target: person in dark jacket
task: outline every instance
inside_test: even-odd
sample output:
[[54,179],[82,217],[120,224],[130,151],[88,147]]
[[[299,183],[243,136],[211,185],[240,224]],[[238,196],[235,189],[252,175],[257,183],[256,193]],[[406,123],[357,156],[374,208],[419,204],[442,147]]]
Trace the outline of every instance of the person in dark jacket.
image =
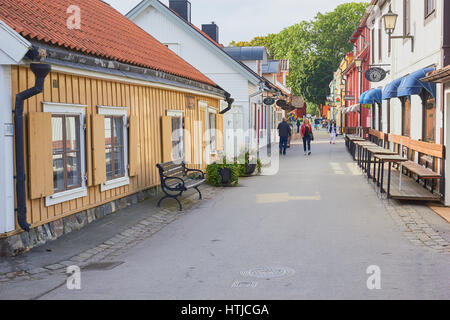
[[309,119],[305,119],[305,120],[301,128],[301,135],[303,139],[303,143],[305,155],[307,155],[307,151],[308,151],[308,155],[311,155],[311,142],[313,134],[312,131],[312,127],[310,123]]
[[330,135],[330,144],[336,144],[337,126],[335,121],[333,119],[331,123],[330,123],[328,131],[329,131]]
[[283,122],[281,122],[278,126],[279,135],[280,139],[280,154],[286,155],[287,143],[288,145],[288,140],[292,133],[291,128],[287,122],[287,118],[283,118]]

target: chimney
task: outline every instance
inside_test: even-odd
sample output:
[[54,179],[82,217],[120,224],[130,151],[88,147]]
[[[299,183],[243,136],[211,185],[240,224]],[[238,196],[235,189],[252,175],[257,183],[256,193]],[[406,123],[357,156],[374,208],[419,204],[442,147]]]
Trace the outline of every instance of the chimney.
[[203,24],[202,27],[202,31],[205,33],[216,42],[219,43],[219,27],[214,23],[216,22],[211,22],[211,24]]
[[191,3],[187,0],[170,0],[169,3],[169,8],[179,14],[179,15],[190,23],[191,23]]

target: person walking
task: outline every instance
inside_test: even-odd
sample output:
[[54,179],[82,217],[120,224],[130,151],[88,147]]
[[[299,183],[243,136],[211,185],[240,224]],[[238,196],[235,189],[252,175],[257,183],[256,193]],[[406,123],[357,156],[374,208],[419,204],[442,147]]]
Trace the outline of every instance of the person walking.
[[288,144],[288,140],[292,133],[291,128],[287,122],[287,118],[283,118],[283,120],[278,126],[279,135],[280,139],[280,154],[286,155],[287,146]]
[[335,121],[334,120],[330,123],[329,127],[330,139],[330,144],[336,144],[337,126]]
[[301,128],[301,134],[303,141],[304,151],[305,155],[311,155],[311,141],[313,137],[312,127],[309,119],[305,119],[305,120]]
[[296,122],[297,126],[297,133],[300,133],[301,122],[300,119],[297,119],[297,124]]

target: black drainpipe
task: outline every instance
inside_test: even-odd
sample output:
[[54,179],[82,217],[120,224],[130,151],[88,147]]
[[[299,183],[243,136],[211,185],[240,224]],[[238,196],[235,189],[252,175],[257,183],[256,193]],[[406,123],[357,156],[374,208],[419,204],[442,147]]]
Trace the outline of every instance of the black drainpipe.
[[16,172],[16,185],[17,207],[17,214],[19,226],[26,231],[30,231],[30,224],[27,222],[26,215],[27,210],[26,205],[26,177],[25,173],[24,134],[23,113],[24,101],[36,95],[40,94],[43,90],[44,83],[46,76],[51,72],[51,66],[47,64],[32,63],[30,67],[36,78],[35,82],[35,86],[17,94],[16,99],[14,117],[15,130]]
[[232,106],[233,102],[234,104],[234,99],[232,99],[230,94],[227,91],[225,94],[226,102],[228,103],[228,107],[220,112],[220,114],[224,114],[230,110]]

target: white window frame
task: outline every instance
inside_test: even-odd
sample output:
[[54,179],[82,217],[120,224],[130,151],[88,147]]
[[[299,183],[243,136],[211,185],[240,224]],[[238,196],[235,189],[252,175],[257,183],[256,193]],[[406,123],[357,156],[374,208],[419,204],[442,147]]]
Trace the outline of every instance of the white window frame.
[[[183,125],[184,123],[184,111],[182,110],[167,110],[166,113],[166,115],[170,117],[174,117],[181,118],[181,128],[183,131],[184,127]],[[181,159],[173,159],[173,161],[185,161],[185,157],[186,153],[184,142],[184,131],[183,133],[183,155]],[[172,151],[172,159],[173,157],[173,149]],[[173,127],[172,129],[172,134],[173,132]]]
[[[211,140],[210,117],[209,119],[210,114],[214,114],[217,118],[217,110],[213,108],[209,107],[206,109],[207,116],[206,114],[207,120],[207,126],[206,128],[209,133],[208,135],[208,139],[210,147],[210,154],[212,155],[216,155],[217,153],[217,133],[215,136],[215,142],[214,149],[211,148]],[[217,119],[216,117],[216,121],[214,130],[217,130]]]
[[127,131],[128,123],[128,107],[101,106],[98,104],[97,109],[99,115],[112,116],[123,116],[123,124],[124,162],[124,166],[125,172],[124,176],[116,179],[110,180],[105,182],[100,185],[101,192],[125,186],[130,184],[129,172],[128,167],[128,155],[129,151],[128,144],[128,129]]
[[45,201],[47,207],[51,206],[72,200],[85,197],[87,196],[86,175],[86,158],[85,135],[84,124],[85,126],[86,111],[87,105],[57,103],[43,102],[43,111],[47,113],[69,115],[76,115],[80,116],[80,146],[81,180],[82,186],[79,188],[56,193],[50,196],[46,197]]

